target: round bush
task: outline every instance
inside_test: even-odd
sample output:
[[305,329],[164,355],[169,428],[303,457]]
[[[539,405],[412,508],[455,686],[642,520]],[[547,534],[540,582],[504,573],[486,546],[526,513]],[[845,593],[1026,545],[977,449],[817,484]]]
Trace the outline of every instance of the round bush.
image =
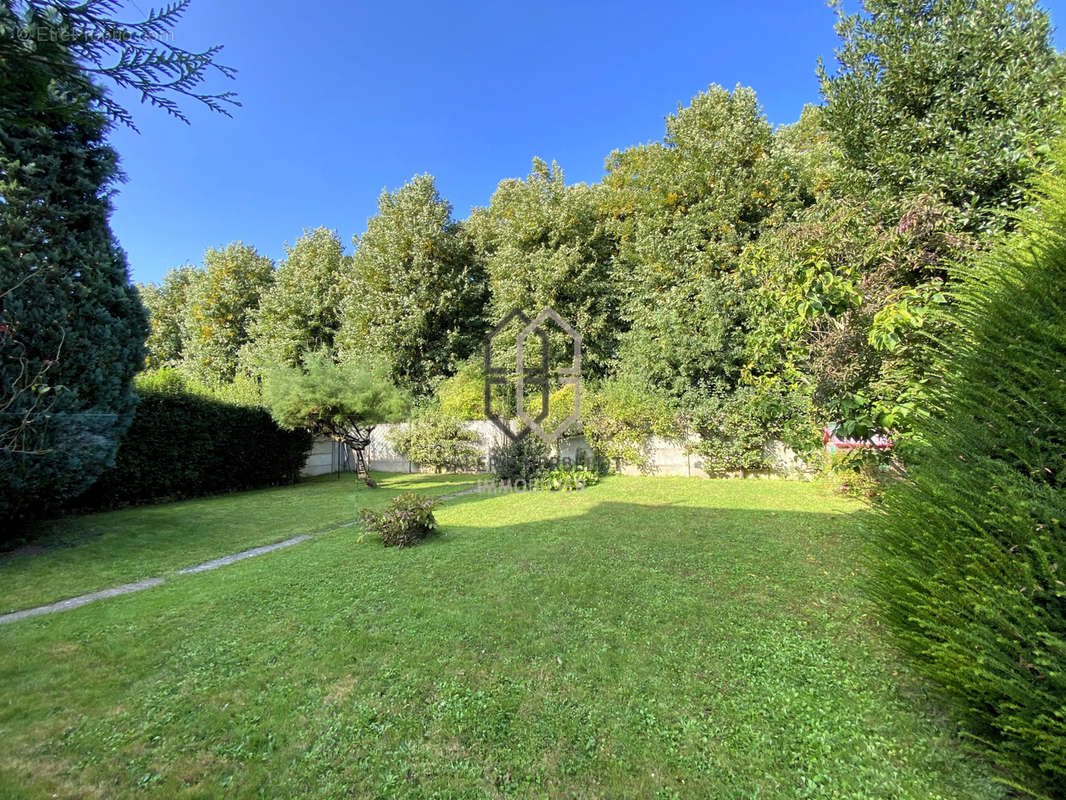
[[436,530],[436,522],[433,512],[439,501],[414,493],[405,493],[393,498],[386,510],[363,509],[361,515],[365,531],[378,535],[385,546],[394,546],[402,548],[416,544],[427,537]]

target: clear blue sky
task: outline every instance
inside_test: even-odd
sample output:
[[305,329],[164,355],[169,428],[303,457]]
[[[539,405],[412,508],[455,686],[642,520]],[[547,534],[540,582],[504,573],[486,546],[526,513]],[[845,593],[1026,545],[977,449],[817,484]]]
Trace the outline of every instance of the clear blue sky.
[[[170,266],[200,262],[204,249],[241,239],[274,259],[307,228],[325,226],[338,230],[349,248],[352,234],[363,232],[382,188],[397,188],[415,173],[430,172],[460,218],[487,202],[500,179],[527,175],[533,156],[560,162],[569,182],[600,180],[605,157],[613,150],[662,137],[664,117],[710,84],[753,86],[772,124],[794,122],[805,103],[820,101],[815,70],[819,55],[830,65],[837,42],[832,11],[820,0],[685,0],[673,3],[567,2],[523,5],[507,2],[395,2],[195,0],[175,39],[188,49],[223,43],[222,61],[239,69],[237,80],[216,85],[237,90],[243,104],[230,119],[188,105],[191,127],[130,99],[141,134],[117,129],[112,138],[128,178],[115,200],[113,227],[128,255],[135,282],[158,281]],[[1066,14],[1066,0],[1044,2],[1056,22]],[[151,0],[136,2],[147,11]]]

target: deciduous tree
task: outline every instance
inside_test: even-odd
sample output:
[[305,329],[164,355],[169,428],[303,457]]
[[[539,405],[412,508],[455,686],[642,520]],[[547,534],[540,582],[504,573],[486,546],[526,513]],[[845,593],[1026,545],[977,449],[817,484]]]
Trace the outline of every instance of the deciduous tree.
[[332,350],[336,333],[340,325],[340,309],[345,287],[350,279],[350,258],[344,255],[342,242],[336,232],[322,227],[307,232],[291,246],[286,246],[286,255],[274,273],[274,280],[261,296],[249,333],[251,339],[242,350],[240,359],[250,373],[259,374],[275,363],[298,366],[306,353],[324,348]]
[[178,366],[183,356],[183,318],[188,288],[196,276],[195,268],[190,265],[168,270],[161,285],[147,284],[138,286],[141,299],[149,313],[150,331],[146,344],[147,349],[146,366],[150,369]]
[[[501,181],[488,207],[475,211],[466,225],[488,270],[491,292],[492,319],[499,320],[517,307],[532,317],[547,305],[553,308],[582,334],[585,375],[605,375],[616,357],[621,328],[620,294],[611,269],[617,246],[602,212],[604,190],[601,185],[565,184],[563,170],[556,164],[534,159],[531,172],[525,180],[511,179]],[[501,344],[513,343],[513,336]]]
[[379,198],[377,215],[369,221],[367,231],[356,239],[352,278],[346,293],[337,345],[341,360],[359,361],[382,357],[397,383],[419,394],[427,392],[433,379],[453,373],[457,364],[478,350],[485,328],[483,310],[488,296],[484,274],[452,213],[451,205],[439,195],[432,175],[418,175],[395,192],[384,191]]
[[1062,111],[1064,63],[1052,44],[1050,19],[1034,0],[864,0],[862,12],[845,14],[842,1],[836,3],[841,46],[837,53],[839,68],[834,74],[820,66],[821,88],[826,101],[823,122],[849,170],[850,191],[875,196],[884,208],[884,220],[900,217],[901,203],[924,193],[960,209],[965,229],[974,231],[1001,225],[1001,213],[1018,207],[1022,200],[1022,187],[1042,153]]
[[254,247],[237,241],[221,249],[210,249],[205,252],[203,269],[198,271],[188,287],[183,316],[183,368],[197,379],[208,383],[233,380],[238,368],[238,354],[250,337],[250,328],[257,311],[261,297],[271,286],[274,276],[273,261],[260,255]]
[[738,87],[733,93],[715,85],[668,119],[665,141],[614,153],[607,164],[608,207],[620,245],[615,275],[624,292],[624,316],[630,330],[623,337],[620,370],[666,393],[683,411],[711,410],[691,415],[707,438],[720,435],[713,413],[736,387],[740,375],[748,320],[744,300],[748,282],[737,266],[740,253],[765,228],[787,219],[804,201],[802,180],[789,170],[790,159],[776,157],[773,134],[751,90]]

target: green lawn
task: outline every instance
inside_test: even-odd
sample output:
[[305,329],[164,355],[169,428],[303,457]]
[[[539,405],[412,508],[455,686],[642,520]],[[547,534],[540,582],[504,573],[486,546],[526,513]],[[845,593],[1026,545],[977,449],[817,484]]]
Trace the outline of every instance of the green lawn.
[[[986,765],[965,755],[916,682],[886,649],[858,589],[856,504],[818,486],[798,483],[614,477],[580,493],[458,497],[437,512],[444,534],[410,550],[385,549],[349,528],[210,573],[177,577],[158,588],[0,627],[0,783],[12,797],[413,797],[984,798],[1003,797]],[[323,483],[205,501],[217,540],[249,542],[257,524],[271,541],[278,509],[296,503],[308,510],[303,530],[329,528],[372,495],[347,483],[328,492]],[[128,525],[149,545],[150,517],[169,510],[159,507],[101,516],[117,542]],[[51,563],[46,574],[78,583],[79,551],[97,564],[104,556],[92,540]],[[5,588],[38,557],[6,565]],[[433,476],[403,481],[436,486]]]
[[429,495],[447,494],[476,484],[470,475],[417,475],[374,473],[384,491],[376,492],[346,479],[324,476],[293,486],[66,518],[40,523],[34,535],[34,545],[46,549],[44,553],[22,554],[0,553],[0,614],[45,604],[92,591],[155,576],[164,576],[178,569],[243,550],[288,539],[299,534],[321,532],[356,521],[360,507],[383,504],[397,492],[415,489]]

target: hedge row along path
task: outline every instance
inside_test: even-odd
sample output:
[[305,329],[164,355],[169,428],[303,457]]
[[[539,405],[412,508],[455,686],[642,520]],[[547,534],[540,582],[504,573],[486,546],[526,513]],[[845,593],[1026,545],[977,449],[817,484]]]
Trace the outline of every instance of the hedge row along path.
[[[37,616],[75,609],[98,600],[136,592],[162,585],[166,579],[162,577],[153,577],[88,593],[54,603],[17,611],[0,615],[0,624],[6,624]],[[214,570],[253,557],[295,545],[336,531],[354,526],[354,520],[318,534],[304,534],[271,544],[253,548],[177,570],[176,575],[194,574]],[[439,497],[439,502],[443,502],[478,491],[477,487],[473,487]]]

